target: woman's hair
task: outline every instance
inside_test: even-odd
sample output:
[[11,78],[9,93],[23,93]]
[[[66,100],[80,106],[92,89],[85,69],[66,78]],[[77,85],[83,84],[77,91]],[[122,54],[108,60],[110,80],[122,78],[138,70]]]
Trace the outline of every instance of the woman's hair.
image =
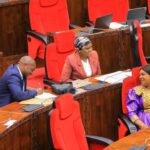
[[147,65],[143,66],[142,65],[141,70],[142,70],[149,74],[150,76],[150,64]]
[[89,44],[91,43],[90,39],[86,37],[77,37],[74,42],[75,47],[79,50],[80,50],[84,49],[82,48]]

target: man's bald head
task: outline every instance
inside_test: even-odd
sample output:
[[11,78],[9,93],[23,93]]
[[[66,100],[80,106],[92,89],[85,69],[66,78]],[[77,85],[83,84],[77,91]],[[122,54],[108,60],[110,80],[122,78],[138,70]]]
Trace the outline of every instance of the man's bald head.
[[34,59],[32,57],[28,56],[24,56],[20,58],[19,63],[29,64],[34,65],[36,65],[36,63]]
[[24,56],[22,57],[21,57],[18,63],[20,69],[23,75],[27,77],[27,76],[31,75],[33,71],[34,71],[36,67],[36,63],[34,59],[32,57],[28,56]]

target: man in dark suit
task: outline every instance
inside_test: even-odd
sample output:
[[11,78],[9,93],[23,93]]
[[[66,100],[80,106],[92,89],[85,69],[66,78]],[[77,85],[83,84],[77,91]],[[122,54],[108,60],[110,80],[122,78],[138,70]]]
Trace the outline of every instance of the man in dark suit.
[[26,88],[26,78],[30,75],[31,75],[33,71],[34,71],[36,67],[36,63],[35,63],[34,59],[33,59],[29,56],[24,56],[19,60],[18,64],[12,64],[6,71],[0,79],[0,107],[5,105],[14,101],[19,101],[32,98],[38,94],[40,94],[44,91],[41,88],[37,89],[30,89]]

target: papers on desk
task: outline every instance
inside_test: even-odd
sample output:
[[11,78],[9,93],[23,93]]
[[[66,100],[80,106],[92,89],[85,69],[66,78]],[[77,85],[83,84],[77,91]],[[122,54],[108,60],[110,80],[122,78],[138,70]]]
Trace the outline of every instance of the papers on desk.
[[74,89],[75,88],[79,88],[90,84],[92,83],[87,80],[88,79],[83,80],[77,79],[79,80],[72,81]]
[[45,93],[35,96],[35,98],[42,100],[51,99],[55,99],[57,96],[56,95],[44,92]]
[[28,100],[22,101],[21,100],[20,104],[43,104],[44,106],[49,105],[53,103],[53,100],[49,99],[44,100],[46,99],[41,100],[36,98],[33,98]]
[[44,93],[40,95],[38,95],[34,98],[27,100],[21,101],[20,104],[38,104],[49,105],[53,103],[53,100],[55,100],[57,96],[49,93]]
[[100,76],[95,78],[96,79],[100,81],[102,81],[107,82],[112,84],[117,83],[122,83],[124,79],[130,76],[132,76],[132,75],[131,71],[119,71],[112,73]]
[[125,25],[115,22],[111,22],[109,28],[112,29],[118,29],[127,27],[129,25]]
[[146,23],[144,24],[140,24],[141,27],[149,27],[150,25],[150,23]]
[[8,128],[13,125],[16,121],[16,120],[11,119],[7,121],[4,125],[7,129]]

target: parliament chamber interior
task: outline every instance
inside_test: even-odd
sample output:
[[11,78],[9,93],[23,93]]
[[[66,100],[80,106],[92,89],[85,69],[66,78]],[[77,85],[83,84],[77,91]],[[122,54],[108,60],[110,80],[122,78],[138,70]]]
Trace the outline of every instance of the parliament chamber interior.
[[0,150],[88,150],[127,150],[150,149],[150,64],[150,0],[0,0]]

